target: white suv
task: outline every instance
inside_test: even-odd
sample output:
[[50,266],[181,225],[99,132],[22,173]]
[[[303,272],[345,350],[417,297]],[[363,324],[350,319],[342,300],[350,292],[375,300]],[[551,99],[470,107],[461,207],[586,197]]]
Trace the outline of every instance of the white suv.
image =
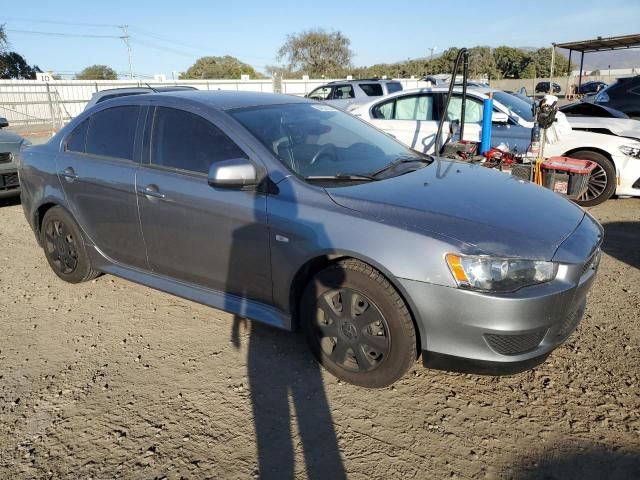
[[335,81],[319,87],[311,91],[306,97],[312,99],[322,101],[340,109],[347,110],[350,106],[369,102],[376,97],[380,97],[403,90],[402,84],[394,80],[364,79],[360,80],[355,80]]

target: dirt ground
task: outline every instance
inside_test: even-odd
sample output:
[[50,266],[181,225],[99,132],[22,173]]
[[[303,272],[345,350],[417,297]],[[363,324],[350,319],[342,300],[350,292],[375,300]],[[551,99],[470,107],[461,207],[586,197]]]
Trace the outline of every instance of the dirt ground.
[[513,478],[533,479],[640,478],[640,199],[610,200],[591,211],[606,227],[605,253],[585,318],[574,335],[539,368],[513,377],[487,377],[428,371],[417,362],[408,375],[388,389],[370,391],[343,384],[317,367],[299,336],[246,322],[234,322],[231,315],[107,275],[82,285],[63,284],[50,270],[16,202],[0,203],[0,478],[132,478],[141,479],[258,478],[375,479],[398,478]]

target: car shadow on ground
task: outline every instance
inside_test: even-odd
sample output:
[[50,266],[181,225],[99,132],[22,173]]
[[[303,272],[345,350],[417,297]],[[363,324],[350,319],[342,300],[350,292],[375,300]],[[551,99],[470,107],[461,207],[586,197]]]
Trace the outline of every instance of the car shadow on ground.
[[610,222],[603,224],[605,235],[603,246],[603,251],[609,255],[635,268],[640,268],[640,251],[637,247],[640,243],[640,222]]
[[21,204],[19,196],[14,196],[12,197],[4,198],[0,198],[0,208],[14,206]]
[[635,479],[640,478],[640,451],[636,450],[632,451],[609,447],[605,445],[572,445],[560,444],[544,450],[518,462],[513,470],[505,472],[505,478],[511,478],[521,480],[597,480],[601,479],[618,480]]

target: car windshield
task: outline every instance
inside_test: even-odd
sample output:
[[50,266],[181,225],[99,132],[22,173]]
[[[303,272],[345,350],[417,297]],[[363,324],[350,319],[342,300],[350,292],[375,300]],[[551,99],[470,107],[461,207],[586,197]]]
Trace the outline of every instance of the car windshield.
[[[305,103],[303,104],[288,104],[246,108],[230,111],[231,115],[238,121],[293,172],[304,177],[367,176],[382,169],[392,162],[402,159],[404,164],[411,161],[422,162],[429,157],[409,149],[394,139],[362,121],[348,114],[327,105]],[[391,169],[390,174],[399,173],[402,169]]]
[[506,92],[498,91],[493,91],[493,98],[507,108],[510,112],[514,113],[524,120],[530,122],[534,121],[532,110],[532,105],[524,100]]

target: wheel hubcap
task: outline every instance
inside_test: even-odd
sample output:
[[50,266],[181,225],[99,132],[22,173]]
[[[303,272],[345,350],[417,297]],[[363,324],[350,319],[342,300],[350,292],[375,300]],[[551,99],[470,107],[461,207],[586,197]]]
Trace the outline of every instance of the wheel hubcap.
[[375,304],[365,296],[351,289],[342,289],[329,291],[318,298],[318,308],[314,327],[314,332],[320,348],[330,361],[346,369],[354,371],[369,371],[377,367],[386,357],[390,348],[390,338],[387,322]]
[[48,255],[55,267],[60,273],[67,274],[72,273],[76,268],[78,259],[77,248],[74,238],[70,231],[62,222],[55,220],[47,224],[45,231],[45,245]]
[[590,201],[602,195],[606,188],[608,180],[607,172],[598,164],[589,177],[587,190],[576,200],[581,201]]

